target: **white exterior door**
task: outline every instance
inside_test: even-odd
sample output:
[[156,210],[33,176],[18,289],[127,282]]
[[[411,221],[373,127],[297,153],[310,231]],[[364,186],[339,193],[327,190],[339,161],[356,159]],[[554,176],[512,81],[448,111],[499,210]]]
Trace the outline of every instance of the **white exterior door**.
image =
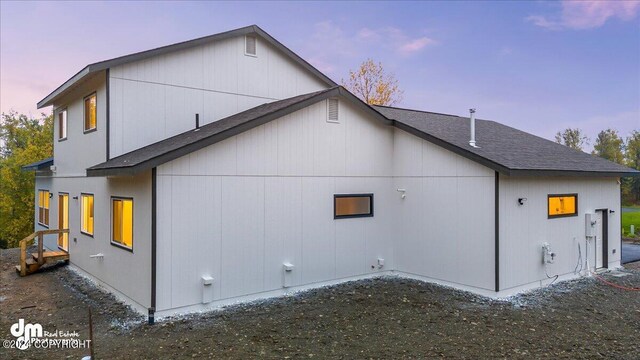
[[595,265],[596,269],[602,268],[604,266],[603,263],[603,221],[602,217],[604,212],[598,211],[596,216],[597,222],[596,226],[595,249]]

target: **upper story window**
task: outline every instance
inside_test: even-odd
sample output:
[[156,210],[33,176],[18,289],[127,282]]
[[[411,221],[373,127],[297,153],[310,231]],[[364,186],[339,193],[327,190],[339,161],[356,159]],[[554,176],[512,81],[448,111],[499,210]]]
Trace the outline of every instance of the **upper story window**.
[[81,194],[81,232],[89,235],[93,236],[94,230],[94,196],[91,194]]
[[48,227],[49,225],[49,212],[50,198],[50,194],[48,190],[38,190],[38,224]]
[[58,112],[58,140],[63,140],[67,138],[67,109],[63,109]]
[[548,218],[552,218],[573,216],[577,216],[577,212],[578,200],[577,194],[553,194],[548,196]]
[[96,130],[97,126],[97,97],[95,92],[84,99],[84,132],[88,132],[91,131]]

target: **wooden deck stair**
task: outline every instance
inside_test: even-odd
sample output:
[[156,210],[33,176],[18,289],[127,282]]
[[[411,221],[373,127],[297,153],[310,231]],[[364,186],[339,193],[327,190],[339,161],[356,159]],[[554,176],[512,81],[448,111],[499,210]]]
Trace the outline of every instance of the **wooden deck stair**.
[[[44,235],[51,234],[59,234],[68,233],[68,229],[63,229],[61,230],[49,230],[37,231],[20,241],[20,246],[21,250],[20,257],[20,264],[15,267],[20,276],[25,276],[33,273],[39,270],[43,265],[63,261],[68,262],[69,258],[69,253],[63,250],[55,251],[45,251],[43,248]],[[31,258],[27,258],[27,245],[36,238],[38,236],[38,252],[31,253]]]

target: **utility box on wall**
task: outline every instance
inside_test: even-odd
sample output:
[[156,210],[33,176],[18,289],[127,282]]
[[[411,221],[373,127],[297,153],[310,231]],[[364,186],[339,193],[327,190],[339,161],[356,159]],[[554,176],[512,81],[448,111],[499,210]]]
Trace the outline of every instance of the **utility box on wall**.
[[293,282],[293,273],[294,265],[293,265],[289,263],[284,263],[283,266],[283,287],[288,287],[292,286]]
[[213,277],[212,277],[205,275],[206,276],[202,276],[202,283],[203,287],[202,298],[202,303],[204,304],[209,303],[213,301],[213,281],[214,281]]
[[596,214],[592,213],[586,213],[585,216],[585,237],[591,239],[589,238],[594,238],[596,235]]

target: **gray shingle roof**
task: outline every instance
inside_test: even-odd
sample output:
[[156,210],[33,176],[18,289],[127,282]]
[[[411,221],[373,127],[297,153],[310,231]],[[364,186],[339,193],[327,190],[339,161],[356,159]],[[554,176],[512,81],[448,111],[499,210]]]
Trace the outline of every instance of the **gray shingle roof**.
[[341,96],[377,119],[413,134],[506,175],[628,176],[639,176],[640,172],[583,152],[574,150],[556,143],[493,121],[476,119],[476,138],[479,148],[473,148],[468,144],[470,131],[469,118],[421,111],[379,106],[370,107],[340,86],[329,89],[264,104],[242,112],[186,132],[127,153],[87,169],[87,176],[100,176],[134,174],[154,167],[271,121],[330,97]]
[[470,120],[466,117],[390,107],[374,106],[375,109],[386,117],[395,121],[397,127],[442,146],[461,155],[476,161],[507,175],[567,175],[606,176],[638,176],[640,172],[609,161],[556,143],[493,121],[476,119],[476,140],[479,148],[473,148],[468,143],[470,135]]
[[53,157],[49,157],[39,161],[22,166],[22,170],[26,171],[29,170],[38,170],[49,169],[54,163],[54,159]]
[[330,97],[340,96],[351,101],[374,117],[390,125],[392,123],[374,110],[356,98],[342,87],[338,86],[324,90],[297,96],[261,105],[217,121],[202,126],[197,130],[191,130],[141,148],[111,159],[103,163],[87,168],[87,176],[100,176],[134,174],[154,167],[248,130],[276,119]]

